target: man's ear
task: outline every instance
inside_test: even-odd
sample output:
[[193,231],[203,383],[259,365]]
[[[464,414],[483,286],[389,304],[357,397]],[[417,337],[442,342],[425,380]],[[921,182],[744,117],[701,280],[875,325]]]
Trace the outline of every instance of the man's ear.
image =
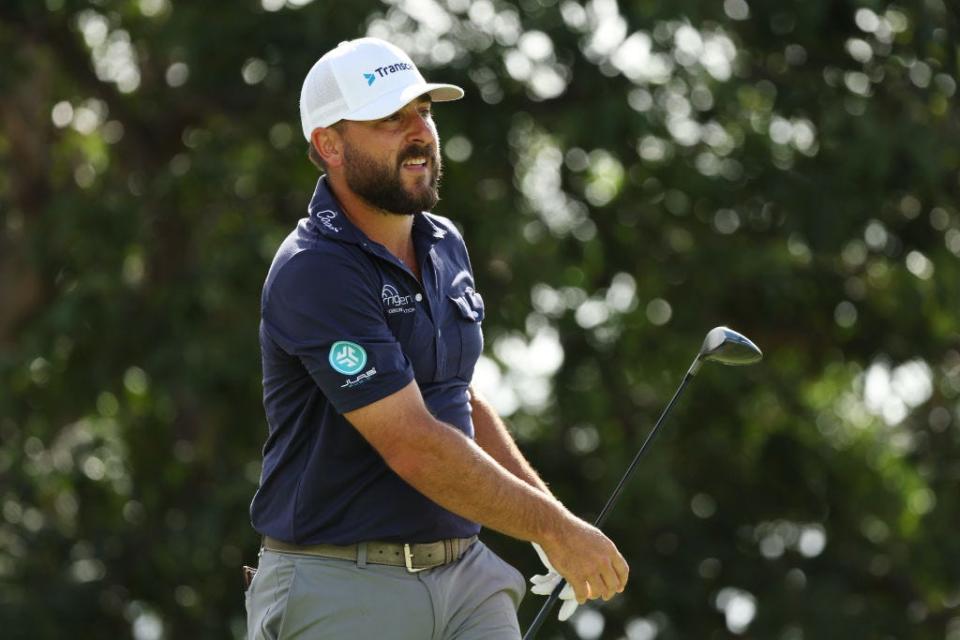
[[318,127],[312,132],[311,141],[327,168],[338,167],[344,163],[343,150],[343,139],[339,131],[333,127]]

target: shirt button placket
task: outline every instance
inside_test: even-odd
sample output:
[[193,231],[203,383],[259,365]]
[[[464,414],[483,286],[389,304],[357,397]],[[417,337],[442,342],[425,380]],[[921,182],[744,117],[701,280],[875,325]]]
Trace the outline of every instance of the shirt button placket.
[[446,351],[445,344],[442,338],[442,331],[439,327],[436,334],[437,338],[436,342],[437,364],[437,369],[436,374],[438,379],[439,379],[445,376],[446,359]]

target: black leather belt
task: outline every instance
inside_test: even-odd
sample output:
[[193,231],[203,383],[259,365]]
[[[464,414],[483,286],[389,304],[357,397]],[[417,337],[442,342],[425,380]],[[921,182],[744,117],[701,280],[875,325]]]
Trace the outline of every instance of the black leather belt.
[[406,544],[374,541],[349,545],[333,545],[329,544],[303,545],[292,544],[268,537],[263,538],[263,547],[272,551],[357,561],[360,556],[362,546],[366,547],[366,563],[403,567],[412,573],[444,565],[458,560],[477,539],[477,535],[469,538],[452,538],[429,543]]

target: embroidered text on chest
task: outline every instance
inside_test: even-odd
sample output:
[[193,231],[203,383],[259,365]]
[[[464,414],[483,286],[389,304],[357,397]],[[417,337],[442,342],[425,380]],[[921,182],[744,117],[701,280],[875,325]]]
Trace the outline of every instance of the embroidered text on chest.
[[385,284],[382,289],[381,294],[382,302],[386,310],[387,314],[402,313],[412,313],[416,310],[415,301],[421,297],[418,293],[417,296],[400,294],[396,287],[390,284]]

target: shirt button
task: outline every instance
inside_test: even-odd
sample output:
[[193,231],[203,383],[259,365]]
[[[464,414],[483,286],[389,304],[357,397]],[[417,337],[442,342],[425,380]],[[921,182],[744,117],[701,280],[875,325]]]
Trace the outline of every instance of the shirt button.
[[423,297],[422,294],[418,293],[415,295],[415,299],[417,302],[421,302]]

